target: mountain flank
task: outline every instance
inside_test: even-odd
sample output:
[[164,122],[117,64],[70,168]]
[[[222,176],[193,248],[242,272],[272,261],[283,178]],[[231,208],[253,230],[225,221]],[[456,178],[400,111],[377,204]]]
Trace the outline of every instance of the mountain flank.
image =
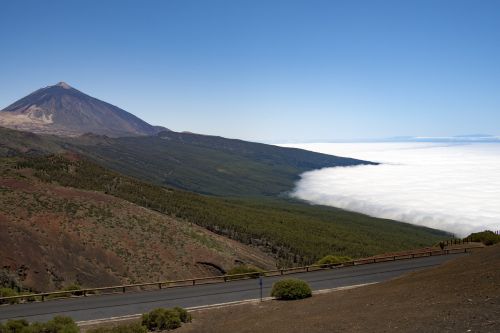
[[[207,276],[220,275],[237,265],[243,263],[269,269],[275,268],[275,259],[257,249],[216,234],[200,226],[154,211],[120,198],[102,192],[65,186],[57,183],[57,178],[52,178],[50,182],[41,181],[44,170],[29,168],[20,159],[1,159],[0,171],[0,270],[14,277],[23,287],[38,291],[57,290],[72,284],[93,287],[151,281],[168,280]],[[64,158],[78,166],[78,157],[67,155]],[[55,168],[62,166],[52,163]]]
[[122,109],[83,93],[63,81],[57,84],[40,89],[17,101],[0,111],[0,126],[31,132],[53,134],[64,136],[77,136],[88,132],[115,137],[122,136],[152,135],[168,129],[151,125]]
[[292,266],[298,264],[309,264],[328,254],[342,254],[354,257],[363,257],[390,251],[396,251],[430,245],[446,237],[446,233],[435,230],[389,220],[378,219],[329,207],[312,206],[298,202],[275,198],[230,199],[207,196],[166,187],[162,187],[125,176],[101,167],[81,157],[65,154],[44,157],[13,159],[18,161],[13,167],[22,170],[31,170],[34,177],[48,184],[58,184],[65,187],[99,192],[114,196],[143,207],[189,223],[193,223],[219,234],[260,249],[275,258],[281,266]]
[[286,192],[291,191],[303,172],[326,167],[347,166],[373,163],[365,161],[317,153],[299,149],[281,147],[213,136],[163,131],[156,135],[114,138],[89,133],[76,137],[60,137],[52,135],[42,135],[8,129],[0,127],[0,156],[9,156],[22,155],[39,156],[65,152],[73,152],[87,157],[96,163],[124,174],[163,186],[169,186],[203,194],[230,197],[267,197],[286,196]]
[[[163,186],[169,186],[210,195],[238,197],[245,196],[278,196],[292,190],[301,173],[319,168],[365,164],[370,162],[322,154],[296,149],[186,132],[178,133],[159,126],[153,126],[117,107],[80,92],[65,82],[40,89],[10,105],[0,112],[0,155],[11,156],[19,153],[31,155],[60,153],[68,150],[86,156],[95,162],[119,172]],[[28,132],[29,134],[6,130],[5,128]],[[38,137],[31,133],[43,134]]]

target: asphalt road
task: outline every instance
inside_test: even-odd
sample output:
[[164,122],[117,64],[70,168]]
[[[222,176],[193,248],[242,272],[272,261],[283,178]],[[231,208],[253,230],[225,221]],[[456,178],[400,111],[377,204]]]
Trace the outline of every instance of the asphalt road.
[[[158,307],[171,307],[175,306],[190,307],[208,305],[259,298],[260,294],[259,279],[252,279],[221,283],[172,288],[150,291],[145,291],[54,300],[43,302],[0,306],[0,321],[17,318],[24,318],[30,321],[46,321],[57,315],[71,316],[76,321],[81,321],[99,319],[143,313]],[[453,254],[449,255],[428,257],[363,265],[358,266],[294,274],[285,276],[267,277],[263,279],[263,297],[269,296],[272,285],[275,281],[291,276],[305,280],[309,283],[313,290],[319,290],[368,283],[385,281],[409,272],[429,268],[458,257],[465,254]]]

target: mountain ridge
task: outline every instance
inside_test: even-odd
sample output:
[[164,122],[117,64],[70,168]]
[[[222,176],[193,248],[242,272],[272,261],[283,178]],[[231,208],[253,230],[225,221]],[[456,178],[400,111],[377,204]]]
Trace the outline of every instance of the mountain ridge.
[[303,172],[326,167],[347,166],[377,163],[317,153],[294,148],[288,148],[234,139],[227,139],[222,137],[164,131],[154,136],[142,136],[113,138],[101,135],[89,134],[73,137],[63,137],[25,132],[0,127],[0,156],[13,156],[21,154],[36,156],[65,152],[74,152],[87,157],[98,164],[127,175],[163,186],[170,186],[203,194],[231,197],[252,196],[279,196],[291,191]]

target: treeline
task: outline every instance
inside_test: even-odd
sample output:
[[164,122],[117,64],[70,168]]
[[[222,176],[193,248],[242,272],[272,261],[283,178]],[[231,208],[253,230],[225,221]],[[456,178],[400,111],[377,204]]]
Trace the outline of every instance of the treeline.
[[58,155],[48,157],[24,158],[17,162],[17,168],[32,168],[36,177],[46,182],[56,182],[60,185],[95,191],[100,191],[121,198],[139,205],[198,225],[246,244],[254,245],[274,254],[282,267],[300,264],[310,264],[329,254],[357,257],[369,256],[385,252],[427,246],[447,237],[446,233],[435,230],[392,221],[374,218],[359,214],[328,207],[310,205],[284,199],[228,199],[206,196],[174,189],[161,187],[137,180],[106,169],[79,157]]

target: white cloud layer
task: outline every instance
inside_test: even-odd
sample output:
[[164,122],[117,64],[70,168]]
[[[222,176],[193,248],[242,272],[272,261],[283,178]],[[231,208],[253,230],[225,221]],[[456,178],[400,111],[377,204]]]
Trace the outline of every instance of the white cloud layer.
[[345,156],[384,163],[379,165],[333,168],[327,168],[304,173],[291,196],[314,203],[328,205],[363,213],[377,217],[393,219],[449,231],[461,236],[487,229],[500,231],[500,143],[458,144],[414,143],[311,143],[282,145],[335,155]]

